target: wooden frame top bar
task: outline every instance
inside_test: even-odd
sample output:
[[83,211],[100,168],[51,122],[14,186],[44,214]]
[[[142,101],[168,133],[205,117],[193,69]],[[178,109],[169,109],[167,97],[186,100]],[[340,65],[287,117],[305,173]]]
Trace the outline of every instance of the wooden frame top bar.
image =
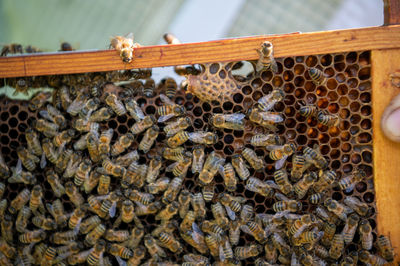
[[249,60],[254,60],[258,58],[257,50],[263,41],[270,40],[274,45],[274,57],[296,56],[317,54],[380,49],[400,48],[400,25],[385,26],[343,30],[305,33],[296,33],[280,35],[270,35],[228,39],[204,42],[169,45],[146,46],[135,49],[135,54],[132,63],[124,64],[115,50],[83,51],[35,54],[16,56],[0,57],[0,78],[62,74],[109,71],[137,68],[145,68],[204,63]]

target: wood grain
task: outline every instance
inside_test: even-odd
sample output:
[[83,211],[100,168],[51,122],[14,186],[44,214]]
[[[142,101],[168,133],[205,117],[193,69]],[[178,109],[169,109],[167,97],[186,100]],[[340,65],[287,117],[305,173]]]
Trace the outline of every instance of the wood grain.
[[377,224],[379,234],[390,235],[391,241],[397,255],[397,262],[400,262],[399,253],[400,255],[400,143],[395,143],[391,141],[384,136],[380,127],[381,116],[385,108],[394,96],[400,93],[400,90],[392,85],[388,75],[394,72],[400,71],[400,49],[392,49],[390,50],[374,50],[371,52],[372,68],[372,88],[373,132],[373,146],[374,176],[375,190],[377,206]]
[[400,0],[383,0],[384,4],[384,24],[387,25],[400,24]]
[[4,57],[0,59],[0,78],[9,77],[63,74],[119,70],[125,69],[158,67],[202,63],[248,60],[255,60],[259,57],[255,49],[259,49],[261,43],[266,40],[273,42],[276,57],[294,56],[378,49],[400,48],[400,25],[344,30],[282,35],[258,36],[196,43],[150,46],[143,47],[135,49],[134,61],[130,64],[124,64],[114,50],[69,52],[49,54]]

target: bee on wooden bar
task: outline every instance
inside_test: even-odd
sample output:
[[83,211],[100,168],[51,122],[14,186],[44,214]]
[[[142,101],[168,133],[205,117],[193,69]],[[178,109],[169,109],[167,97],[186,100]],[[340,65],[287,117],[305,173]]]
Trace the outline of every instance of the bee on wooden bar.
[[132,61],[134,53],[134,48],[140,47],[139,43],[134,43],[133,40],[133,34],[129,33],[126,37],[122,36],[116,36],[111,39],[110,43],[110,47],[111,47],[117,51],[124,63],[129,63]]
[[278,66],[273,56],[273,45],[270,41],[266,41],[261,44],[261,48],[258,50],[256,50],[259,55],[259,58],[256,64],[256,72],[259,72],[265,70],[270,70],[275,73],[279,72],[278,71]]

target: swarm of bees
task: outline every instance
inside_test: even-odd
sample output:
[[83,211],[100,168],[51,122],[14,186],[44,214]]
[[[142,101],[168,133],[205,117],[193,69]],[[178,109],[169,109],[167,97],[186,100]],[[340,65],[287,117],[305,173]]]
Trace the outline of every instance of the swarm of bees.
[[[347,196],[341,202],[332,198],[328,192],[333,188],[350,193],[358,182],[366,178],[366,173],[361,167],[340,178],[338,172],[328,168],[329,162],[322,154],[318,145],[311,147],[300,147],[277,134],[278,126],[285,121],[284,114],[274,110],[274,106],[285,99],[284,89],[276,88],[260,99],[246,111],[226,114],[216,113],[208,118],[208,128],[204,130],[193,130],[193,122],[184,106],[173,101],[175,84],[167,78],[156,85],[153,80],[151,92],[142,89],[146,86],[141,80],[151,79],[151,71],[133,71],[84,74],[48,78],[45,82],[52,83],[56,89],[52,95],[41,91],[30,102],[29,109],[38,112],[39,116],[25,131],[26,145],[17,149],[18,161],[15,166],[8,166],[0,155],[0,265],[20,264],[67,265],[87,264],[92,265],[221,265],[241,265],[247,263],[258,265],[325,265],[333,263],[356,266],[358,262],[380,266],[393,259],[394,255],[388,236],[379,236],[374,248],[369,206],[355,196]],[[212,148],[219,140],[218,130],[245,131],[247,122],[264,128],[265,133],[254,133],[245,147],[228,158]],[[336,127],[340,119],[335,115],[323,112],[314,105],[300,105],[299,114],[329,127]],[[248,199],[237,195],[237,188],[242,184],[250,192],[272,200],[270,213],[259,213]],[[125,134],[118,135],[107,123],[112,117],[130,117],[135,121]],[[160,103],[153,114],[148,114],[134,97],[139,94],[150,97],[159,92]],[[264,57],[257,62],[260,70],[274,71],[272,51],[267,55],[264,50],[273,49],[263,46],[260,51]],[[2,198],[8,183],[17,183],[24,187],[13,199]],[[253,175],[267,167],[274,167],[274,175],[262,180]],[[188,173],[193,174],[201,189],[192,189],[185,184]],[[274,164],[270,165],[257,153],[257,149],[265,149]],[[214,182],[218,175],[222,178],[225,190],[219,192]],[[306,199],[314,206],[308,213],[300,201]],[[36,183],[39,170],[46,177],[43,184]],[[130,81],[121,88],[113,84],[122,80]],[[353,241],[361,250],[347,250]],[[53,200],[44,199],[48,190],[52,190]],[[73,206],[71,210],[66,210],[65,199],[69,200]],[[249,240],[247,244],[240,240],[244,237]],[[172,255],[181,260],[173,262]],[[143,158],[147,158],[149,163],[143,163]],[[144,221],[152,220],[151,226]]]

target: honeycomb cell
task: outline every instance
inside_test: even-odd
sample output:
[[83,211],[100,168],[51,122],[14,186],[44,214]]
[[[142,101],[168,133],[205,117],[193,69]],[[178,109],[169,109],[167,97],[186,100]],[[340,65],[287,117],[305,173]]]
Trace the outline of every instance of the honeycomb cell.
[[293,80],[294,76],[293,72],[291,71],[286,71],[283,73],[283,77],[284,81],[288,82],[292,80]]
[[293,67],[294,66],[294,62],[293,58],[289,58],[291,57],[284,59],[284,64],[285,68],[289,69]]
[[360,125],[363,130],[367,130],[371,129],[372,123],[370,119],[366,119],[362,120]]
[[359,65],[363,66],[365,65],[369,65],[370,63],[370,51],[364,51],[366,52],[362,52],[359,56]]
[[295,83],[293,84],[297,87],[302,87],[304,85],[305,81],[305,79],[301,76],[299,76],[295,78],[293,83]]
[[370,116],[371,114],[371,107],[369,106],[363,106],[361,109],[361,114],[364,116]]
[[326,67],[327,66],[331,65],[332,61],[332,55],[328,54],[327,54],[323,56],[322,56],[320,60],[321,64]]
[[356,52],[351,52],[347,54],[346,57],[346,63],[348,64],[352,64],[356,62],[357,60],[358,55],[357,54]]
[[275,76],[272,81],[273,86],[276,87],[281,87],[283,83],[283,81],[281,77],[279,76]]
[[325,109],[328,105],[329,102],[328,101],[326,98],[320,98],[317,103],[317,106],[322,109]]
[[12,127],[17,127],[18,123],[18,120],[14,117],[13,117],[9,119],[8,124]]
[[346,68],[345,72],[348,78],[349,77],[357,77],[358,69],[359,71],[359,66],[354,64],[355,65],[350,65]]
[[328,78],[330,78],[334,76],[335,74],[335,70],[331,67],[327,68],[324,70],[324,75]]
[[214,63],[213,65],[212,63],[209,69],[210,73],[213,74],[217,73],[220,67],[221,66],[217,63]]
[[252,91],[253,91],[251,86],[244,86],[242,89],[242,91],[244,95],[248,95],[252,93]]
[[263,97],[262,93],[259,91],[255,91],[252,96],[252,98],[254,101],[258,101],[259,99]]
[[321,86],[317,88],[316,94],[321,97],[322,97],[326,96],[327,92],[327,89],[324,87]]
[[358,143],[370,143],[372,139],[372,136],[368,133],[366,132],[362,132],[364,133],[360,133],[357,138]]
[[340,73],[339,72],[336,76],[336,78],[337,82],[341,83],[345,82],[346,78],[344,74]]
[[238,93],[234,95],[233,98],[234,102],[240,104],[243,100],[243,96],[239,93]]
[[363,151],[362,154],[363,161],[366,163],[372,163],[372,153],[369,151]]
[[314,83],[310,81],[307,81],[304,86],[304,88],[305,88],[307,92],[312,92],[314,91],[316,87]]
[[304,65],[300,64],[296,64],[294,67],[294,71],[295,75],[303,75],[304,71],[305,70]]
[[272,81],[271,80],[273,76],[271,72],[269,71],[265,71],[263,72],[262,72],[261,76],[262,80],[264,80],[266,82]]
[[358,110],[359,110],[361,106],[360,103],[356,102],[354,102],[350,104],[350,108],[351,112],[358,112]]
[[370,74],[371,68],[369,67],[365,67],[361,69],[360,69],[358,73],[358,78],[361,80],[366,80],[370,78]]
[[309,67],[314,67],[318,62],[318,60],[316,56],[307,56],[306,61],[305,59],[305,64]]
[[358,80],[355,78],[351,78],[347,80],[347,85],[351,88],[356,88],[358,85]]
[[334,79],[328,79],[327,84],[328,89],[333,90],[335,90],[336,89],[338,84],[336,80]]
[[342,72],[345,68],[346,64],[345,66],[345,63],[335,63],[334,65],[334,69],[338,72]]
[[365,82],[361,82],[358,88],[361,91],[370,91],[371,89],[371,82],[369,81],[363,81]]
[[7,121],[9,117],[9,113],[7,112],[3,112],[2,114],[1,112],[0,119],[3,121]]
[[348,106],[349,102],[350,102],[348,98],[349,97],[340,97],[338,103],[339,101],[339,103],[341,107],[345,107]]
[[252,88],[256,90],[263,84],[262,80],[259,78],[255,78],[257,79],[254,79],[251,83]]
[[269,94],[273,89],[271,85],[267,83],[263,85],[262,88],[262,92],[265,94]]
[[6,124],[1,124],[0,127],[0,131],[3,133],[7,133],[9,129],[8,125]]

